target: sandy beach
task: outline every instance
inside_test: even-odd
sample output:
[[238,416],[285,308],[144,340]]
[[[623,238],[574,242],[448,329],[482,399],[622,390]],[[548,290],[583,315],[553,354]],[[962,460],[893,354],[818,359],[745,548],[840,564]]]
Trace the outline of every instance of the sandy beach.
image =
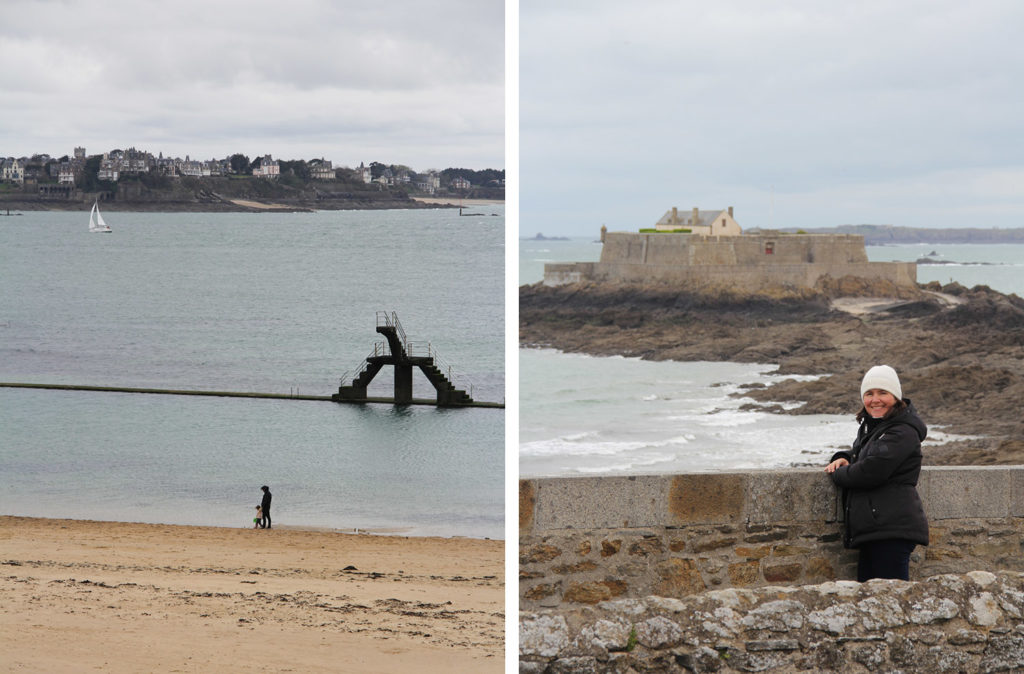
[[0,670],[14,672],[247,672],[502,672],[504,660],[504,541],[361,535],[282,528],[263,530],[46,519],[0,516]]

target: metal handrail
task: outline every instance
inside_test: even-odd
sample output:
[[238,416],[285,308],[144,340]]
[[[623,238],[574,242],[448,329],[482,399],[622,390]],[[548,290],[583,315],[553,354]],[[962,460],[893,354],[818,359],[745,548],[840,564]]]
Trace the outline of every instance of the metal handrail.
[[380,343],[376,343],[374,346],[374,351],[372,352],[362,360],[355,367],[345,371],[339,379],[339,387],[347,385],[347,382],[352,381],[361,374],[364,370],[369,358],[378,355],[378,348],[380,347]]
[[377,311],[376,313],[377,327],[384,326],[394,327],[402,345],[405,347],[407,343],[407,336],[397,316],[397,312]]

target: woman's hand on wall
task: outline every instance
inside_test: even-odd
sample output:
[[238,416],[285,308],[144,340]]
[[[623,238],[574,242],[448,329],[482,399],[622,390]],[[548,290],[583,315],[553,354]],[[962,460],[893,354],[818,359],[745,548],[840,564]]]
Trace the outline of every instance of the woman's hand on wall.
[[838,458],[828,464],[825,468],[825,472],[830,474],[833,473],[840,467],[849,465],[849,461],[844,458]]

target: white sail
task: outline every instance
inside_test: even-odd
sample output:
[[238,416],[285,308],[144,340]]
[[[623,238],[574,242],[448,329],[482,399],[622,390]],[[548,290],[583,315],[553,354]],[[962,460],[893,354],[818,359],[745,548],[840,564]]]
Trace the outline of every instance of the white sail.
[[111,228],[106,224],[98,208],[98,203],[95,201],[90,213],[89,228],[89,232],[112,232]]

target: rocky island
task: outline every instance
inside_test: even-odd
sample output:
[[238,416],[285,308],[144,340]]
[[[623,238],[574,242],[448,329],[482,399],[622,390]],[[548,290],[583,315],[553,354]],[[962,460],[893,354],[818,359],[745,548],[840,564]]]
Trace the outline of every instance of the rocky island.
[[[874,263],[867,260],[863,233],[788,234],[780,231],[743,233],[730,208],[685,212],[672,207],[653,228],[636,232],[601,232],[602,252],[598,262],[547,264],[543,282],[519,288],[520,344],[600,355],[624,355],[652,360],[723,361],[778,364],[780,374],[818,375],[815,381],[787,380],[769,387],[750,387],[741,394],[776,412],[794,414],[854,414],[861,375],[874,364],[888,363],[899,370],[904,389],[930,426],[966,438],[929,448],[924,461],[931,464],[1024,464],[1024,427],[1019,405],[1024,396],[1024,299],[982,286],[969,289],[959,285],[917,284],[915,263]],[[783,403],[802,402],[796,409],[784,409]]]

